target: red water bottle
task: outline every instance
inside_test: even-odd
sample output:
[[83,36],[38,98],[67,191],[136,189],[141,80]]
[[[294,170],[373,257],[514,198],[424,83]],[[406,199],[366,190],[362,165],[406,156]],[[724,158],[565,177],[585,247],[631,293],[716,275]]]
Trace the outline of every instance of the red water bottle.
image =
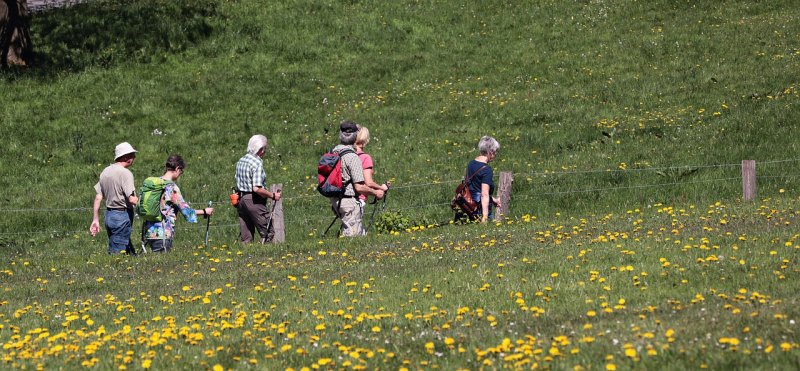
[[239,194],[235,189],[232,189],[232,192],[229,197],[230,197],[230,201],[232,206],[235,207],[238,205],[239,199]]

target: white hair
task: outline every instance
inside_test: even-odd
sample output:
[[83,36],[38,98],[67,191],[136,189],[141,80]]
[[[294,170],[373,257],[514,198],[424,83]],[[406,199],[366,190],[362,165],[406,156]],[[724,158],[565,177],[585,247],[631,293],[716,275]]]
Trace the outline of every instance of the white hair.
[[248,143],[247,152],[254,155],[263,148],[267,147],[267,139],[264,135],[256,134],[250,138]]
[[488,155],[489,153],[493,153],[497,151],[500,147],[499,142],[494,138],[490,136],[484,136],[479,140],[478,147],[479,150],[482,155]]

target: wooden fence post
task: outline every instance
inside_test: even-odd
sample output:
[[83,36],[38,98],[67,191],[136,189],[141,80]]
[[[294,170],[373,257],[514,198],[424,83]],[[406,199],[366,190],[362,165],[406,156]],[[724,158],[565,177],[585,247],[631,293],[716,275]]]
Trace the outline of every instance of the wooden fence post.
[[498,190],[498,197],[500,201],[501,205],[495,212],[494,217],[494,221],[500,221],[508,215],[510,210],[509,206],[511,197],[511,193],[513,180],[513,176],[511,172],[501,172],[500,177],[500,182]]
[[742,160],[742,178],[743,196],[743,200],[748,201],[754,199],[756,196],[756,185],[755,160]]
[[[272,211],[272,221],[271,221],[274,232],[273,242],[278,243],[285,242],[285,231],[284,216],[283,211],[282,200],[274,202],[274,207]],[[273,193],[280,191],[282,188],[282,184],[274,184],[270,187],[270,191]]]

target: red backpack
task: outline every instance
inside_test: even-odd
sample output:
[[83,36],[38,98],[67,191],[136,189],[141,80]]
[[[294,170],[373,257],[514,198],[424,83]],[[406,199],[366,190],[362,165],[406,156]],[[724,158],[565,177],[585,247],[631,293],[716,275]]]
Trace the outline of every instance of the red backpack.
[[326,197],[333,197],[340,198],[344,197],[345,191],[347,184],[342,181],[341,157],[349,153],[356,153],[351,149],[345,148],[337,152],[331,151],[322,155],[317,165],[318,175],[318,185],[317,189],[319,193]]

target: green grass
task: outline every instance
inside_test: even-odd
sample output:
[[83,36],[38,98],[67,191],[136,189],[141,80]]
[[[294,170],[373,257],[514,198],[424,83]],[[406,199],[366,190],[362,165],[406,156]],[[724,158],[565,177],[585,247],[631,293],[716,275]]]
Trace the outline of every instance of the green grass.
[[795,329],[798,316],[797,287],[797,197],[780,197],[747,204],[661,205],[579,218],[563,214],[546,219],[527,216],[509,223],[469,227],[447,226],[394,236],[297,242],[281,246],[198,245],[165,255],[108,256],[99,245],[78,235],[54,249],[40,248],[9,255],[1,270],[4,283],[0,335],[4,344],[2,354],[6,367],[78,367],[92,365],[105,369],[122,367],[209,367],[274,369],[322,366],[326,368],[467,368],[538,367],[603,369],[609,365],[625,368],[792,368],[797,366]]
[[[107,0],[35,16],[31,30],[41,66],[26,71],[0,71],[0,189],[0,246],[4,267],[0,338],[9,345],[37,328],[68,332],[68,339],[2,349],[7,365],[61,364],[73,369],[95,356],[103,368],[118,367],[133,350],[132,368],[151,358],[155,369],[170,365],[243,367],[253,357],[256,369],[308,365],[329,356],[337,367],[348,367],[335,342],[376,352],[372,359],[360,353],[369,368],[425,367],[478,368],[483,350],[534,335],[539,366],[603,368],[607,362],[625,368],[710,368],[797,367],[790,320],[796,320],[796,235],[798,146],[795,135],[798,113],[800,8],[792,1],[605,1],[465,2],[290,1],[270,3],[242,0],[222,3],[148,0],[131,2]],[[512,225],[441,228],[345,241],[320,236],[330,219],[328,202],[314,192],[314,167],[319,155],[336,143],[336,125],[347,118],[369,126],[378,180],[393,180],[386,213],[415,227],[448,220],[450,196],[481,135],[494,135],[502,146],[494,171],[513,171]],[[94,182],[111,159],[114,144],[129,140],[140,152],[132,170],[138,182],[161,171],[166,155],[180,152],[188,162],[180,184],[187,198],[198,206],[215,200],[211,248],[200,248],[205,226],[180,224],[173,255],[132,258],[105,256],[105,236],[88,237]],[[236,163],[254,133],[266,134],[272,147],[265,157],[269,182],[283,184],[288,243],[277,247],[236,246],[236,212],[226,204]],[[196,323],[205,337],[198,345],[184,345],[185,335],[156,346],[137,338],[167,328],[167,316],[174,316],[176,329]],[[741,203],[740,161],[757,159],[758,193],[766,208]],[[130,323],[134,335],[116,334],[95,355],[86,353],[101,323],[111,335]],[[240,326],[212,335],[223,308],[249,315]],[[264,309],[271,313],[268,324],[288,323],[295,338],[261,327],[253,316]],[[59,343],[82,348],[28,360],[20,350],[49,349]],[[527,306],[545,308],[541,316],[521,311],[511,294],[521,292]],[[554,336],[568,337],[552,360],[546,360]],[[64,327],[67,312],[89,313],[93,326],[81,318]],[[629,234],[628,240],[592,241],[609,231]],[[627,308],[603,314],[602,303],[615,304],[625,298]],[[637,348],[638,364],[623,354],[626,342]],[[770,297],[762,305],[749,300],[754,290]],[[163,303],[160,295],[187,298],[188,303]],[[738,338],[736,351],[719,343],[719,338]],[[340,309],[355,316],[351,320],[327,313]],[[595,270],[611,288],[589,280]],[[426,342],[433,342],[440,356],[427,354]],[[676,216],[656,211],[674,204]],[[677,333],[672,344],[664,336],[669,327]],[[486,323],[488,313],[499,319],[494,327]],[[492,368],[507,364],[494,354]],[[647,344],[656,348],[657,356],[646,356]],[[374,316],[356,323],[359,312]],[[457,320],[458,307],[471,309]],[[263,344],[267,335],[277,348]],[[452,350],[443,341],[454,338]]]

